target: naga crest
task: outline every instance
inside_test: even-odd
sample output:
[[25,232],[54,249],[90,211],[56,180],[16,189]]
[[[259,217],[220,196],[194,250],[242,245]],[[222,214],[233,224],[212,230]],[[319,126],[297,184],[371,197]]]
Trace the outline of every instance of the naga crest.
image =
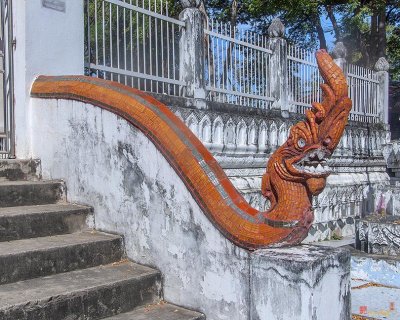
[[[269,160],[267,167],[267,172],[263,177],[262,194],[271,200],[271,210],[280,202],[291,202],[284,200],[291,197],[301,202],[301,193],[299,188],[305,188],[308,197],[316,196],[324,189],[327,177],[331,172],[326,160],[331,156],[340,140],[348,120],[348,116],[351,109],[352,103],[348,96],[348,89],[346,79],[342,71],[334,62],[325,50],[320,50],[315,54],[321,75],[325,82],[321,86],[323,98],[321,103],[316,102],[312,104],[312,108],[306,111],[306,119],[291,127],[289,136],[286,142],[276,150]],[[297,211],[286,204],[285,212],[274,216],[289,218],[291,210]]]

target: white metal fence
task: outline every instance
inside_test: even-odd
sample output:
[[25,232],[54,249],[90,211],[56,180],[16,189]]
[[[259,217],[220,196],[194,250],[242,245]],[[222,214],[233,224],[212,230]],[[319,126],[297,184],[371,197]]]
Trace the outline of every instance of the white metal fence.
[[268,42],[266,37],[248,31],[232,28],[230,24],[212,20],[207,26],[205,30],[206,38],[206,59],[207,63],[206,74],[206,88],[208,91],[210,100],[224,103],[228,103],[258,108],[269,109],[273,101],[270,91],[268,71],[270,70],[270,56],[272,51],[268,49]]
[[288,103],[293,106],[292,111],[300,113],[304,113],[306,109],[310,107],[312,102],[319,101],[321,96],[320,87],[321,79],[314,53],[310,51],[291,45],[288,45],[287,50],[287,60],[288,92]]
[[184,84],[179,81],[178,67],[179,63],[179,27],[184,26],[183,22],[169,17],[167,2],[162,0],[158,1],[150,0],[86,0],[86,49],[87,71],[92,75],[106,79],[117,81],[141,90],[172,95],[179,95],[180,87]]
[[[289,102],[294,108],[293,112],[304,113],[305,109],[309,108],[314,101],[320,101],[321,97],[321,92],[320,87],[321,79],[315,57],[314,52],[306,50],[290,45],[289,44],[287,53],[288,65]],[[350,120],[375,123],[380,121],[381,111],[378,104],[378,92],[379,80],[376,72],[370,69],[346,63],[344,72],[345,72],[349,88],[349,96],[352,100],[353,106],[350,116]]]
[[[203,26],[198,29],[187,25],[190,21],[183,21],[169,17],[168,6],[166,0],[86,0],[86,58],[87,74],[120,82],[139,89],[151,92],[177,96],[188,95],[189,81],[193,81],[192,87],[205,89],[208,100],[219,102],[263,109],[280,108],[299,113],[304,113],[305,109],[310,108],[312,102],[320,100],[320,85],[321,79],[313,51],[302,49],[282,41],[272,45],[271,39],[239,28],[232,28],[229,24],[205,19],[195,20]],[[375,71],[348,64],[345,69],[349,85],[349,93],[354,105],[350,116],[351,120],[370,122],[382,121],[383,108],[379,103],[379,79]],[[199,42],[202,49],[198,55],[186,49],[199,47]],[[196,29],[204,30],[204,35],[186,34]],[[184,43],[186,41],[197,41],[196,45]],[[196,55],[191,59],[182,60],[188,55]],[[199,70],[202,75],[195,79]]]
[[0,3],[0,17],[1,21],[0,26],[0,81],[1,85],[0,94],[0,158],[13,158],[15,155],[14,135],[14,118],[13,101],[14,97],[13,88],[13,43],[12,20],[12,12],[11,1],[1,0]]
[[379,122],[380,112],[378,105],[378,94],[379,80],[376,74],[373,70],[350,64],[348,64],[346,72],[347,74],[347,80],[349,88],[349,95],[353,102],[353,108],[350,117],[351,120],[367,122]]

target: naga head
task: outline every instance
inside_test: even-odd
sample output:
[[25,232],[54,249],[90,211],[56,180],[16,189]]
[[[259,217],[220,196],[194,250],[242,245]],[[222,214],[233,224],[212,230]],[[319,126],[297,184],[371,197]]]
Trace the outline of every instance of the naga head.
[[275,178],[302,183],[306,185],[310,195],[318,195],[323,189],[326,183],[326,179],[330,173],[330,169],[327,163],[327,159],[331,156],[339,142],[348,120],[348,116],[351,109],[352,103],[348,96],[348,89],[345,77],[341,69],[337,66],[329,55],[325,50],[321,50],[316,53],[317,61],[321,75],[325,82],[321,86],[323,97],[322,102],[316,102],[312,104],[312,108],[306,111],[306,119],[291,127],[289,136],[287,140],[271,157],[268,163],[268,171],[272,184]]

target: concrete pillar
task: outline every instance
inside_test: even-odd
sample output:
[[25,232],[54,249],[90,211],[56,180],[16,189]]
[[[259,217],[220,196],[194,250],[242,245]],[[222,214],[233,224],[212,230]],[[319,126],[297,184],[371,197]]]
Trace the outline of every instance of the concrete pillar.
[[180,48],[180,80],[184,82],[185,84],[183,95],[188,98],[193,98],[195,106],[200,108],[205,107],[205,102],[206,94],[204,77],[205,67],[204,40],[204,26],[205,18],[203,13],[198,8],[192,7],[188,7],[181,12],[179,18],[182,21],[187,25],[181,29]]
[[293,247],[257,250],[251,256],[250,265],[251,320],[259,320],[263,319],[274,320],[282,319],[301,320],[305,319],[324,320],[335,320],[350,319],[351,315],[350,290],[350,252],[346,250],[307,245]]
[[288,103],[288,86],[287,63],[287,42],[284,38],[285,28],[279,18],[273,20],[268,29],[269,39],[269,49],[273,51],[270,60],[269,72],[268,79],[270,82],[271,94],[274,101],[272,105],[272,109],[281,109],[283,116],[288,115],[289,108]]
[[379,80],[378,95],[378,110],[380,113],[382,122],[388,123],[389,119],[388,111],[389,109],[389,74],[388,72],[389,68],[389,64],[387,60],[383,57],[378,59],[375,65],[375,70],[377,71],[377,75]]
[[30,129],[31,123],[29,106],[31,85],[35,77],[41,74],[50,75],[84,74],[84,14],[83,1],[49,0],[38,0],[20,1],[13,1],[14,9],[14,34],[16,42],[14,57],[15,73],[14,71],[15,102],[16,150],[17,158],[30,158],[30,140],[32,136]]

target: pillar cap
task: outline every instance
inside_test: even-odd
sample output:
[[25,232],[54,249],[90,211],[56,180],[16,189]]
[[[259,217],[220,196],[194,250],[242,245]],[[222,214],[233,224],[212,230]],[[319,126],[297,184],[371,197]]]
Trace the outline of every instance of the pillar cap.
[[202,2],[202,0],[180,0],[180,2],[183,8],[199,8],[201,6]]
[[279,37],[281,38],[284,37],[285,31],[285,27],[281,20],[278,18],[274,18],[268,28],[268,34],[270,38],[274,38]]
[[375,70],[378,71],[388,71],[390,67],[389,63],[386,59],[385,57],[380,57],[376,63],[375,66]]

